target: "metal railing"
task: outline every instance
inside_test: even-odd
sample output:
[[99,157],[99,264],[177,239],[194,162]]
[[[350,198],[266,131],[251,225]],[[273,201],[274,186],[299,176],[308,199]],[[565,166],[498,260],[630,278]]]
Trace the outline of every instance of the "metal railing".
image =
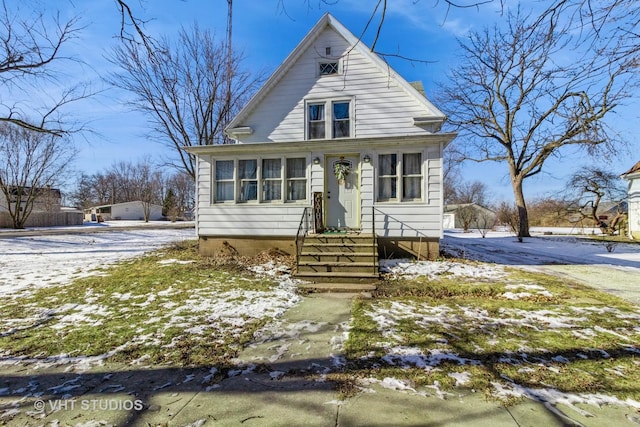
[[417,260],[420,260],[422,247],[423,238],[428,239],[429,237],[421,231],[409,225],[405,222],[398,219],[378,209],[374,206],[372,209],[372,228],[375,237],[375,213],[376,211],[383,215],[387,219],[394,221],[401,225],[401,230],[407,229],[412,231],[416,233],[419,238],[419,245],[417,253]]
[[299,263],[305,238],[309,230],[309,226],[310,208],[305,207],[303,211],[302,215],[296,235],[295,241],[296,249],[296,272],[299,266]]

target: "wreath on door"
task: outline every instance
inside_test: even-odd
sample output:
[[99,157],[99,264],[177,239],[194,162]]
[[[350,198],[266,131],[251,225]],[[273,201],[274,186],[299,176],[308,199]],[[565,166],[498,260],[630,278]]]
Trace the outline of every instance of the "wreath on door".
[[339,183],[343,183],[350,172],[350,165],[348,162],[344,161],[340,161],[335,163],[334,168],[334,174]]

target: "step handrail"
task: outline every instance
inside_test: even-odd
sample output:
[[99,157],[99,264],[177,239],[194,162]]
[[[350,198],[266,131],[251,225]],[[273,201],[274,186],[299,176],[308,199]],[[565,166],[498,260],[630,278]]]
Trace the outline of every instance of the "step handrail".
[[309,229],[309,207],[304,207],[302,215],[296,235],[295,241],[296,249],[296,272],[299,266],[299,263],[305,238],[308,233]]
[[372,209],[372,228],[374,231],[374,237],[375,235],[375,211],[376,211],[388,218],[400,224],[410,230],[415,232],[419,237],[419,246],[417,256],[417,260],[420,260],[421,256],[422,242],[423,237],[426,239],[430,238],[426,234],[419,230],[411,226],[405,222],[398,219],[388,214],[373,206]]

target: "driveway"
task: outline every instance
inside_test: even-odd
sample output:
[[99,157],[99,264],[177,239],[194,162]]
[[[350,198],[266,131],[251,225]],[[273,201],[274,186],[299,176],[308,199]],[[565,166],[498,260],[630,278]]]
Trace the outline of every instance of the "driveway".
[[513,234],[505,232],[489,232],[484,239],[479,232],[464,233],[459,230],[446,230],[441,249],[457,257],[517,267],[552,274],[574,280],[613,294],[640,305],[640,244],[629,244],[621,243],[608,246],[606,242],[595,241],[578,235],[544,235],[545,229],[537,229],[532,232],[533,237],[525,239],[521,244]]

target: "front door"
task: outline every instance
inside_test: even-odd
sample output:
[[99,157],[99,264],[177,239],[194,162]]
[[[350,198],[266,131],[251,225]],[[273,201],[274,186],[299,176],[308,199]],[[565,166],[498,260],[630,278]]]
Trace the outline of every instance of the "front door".
[[326,178],[327,184],[326,205],[326,227],[343,229],[348,228],[356,229],[360,227],[359,216],[359,191],[358,156],[331,156],[326,158]]

